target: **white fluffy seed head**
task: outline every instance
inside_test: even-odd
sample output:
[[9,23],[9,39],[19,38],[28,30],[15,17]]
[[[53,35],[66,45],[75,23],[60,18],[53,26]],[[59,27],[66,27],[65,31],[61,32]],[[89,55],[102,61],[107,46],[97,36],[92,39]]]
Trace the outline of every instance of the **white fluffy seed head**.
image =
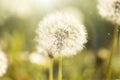
[[99,14],[104,18],[110,21],[115,24],[119,24],[120,26],[120,0],[98,0],[98,6],[97,7],[99,11]]
[[6,56],[1,50],[0,52],[0,77],[2,77],[6,72],[8,65],[7,57]]
[[45,54],[46,52],[49,56],[54,57],[61,55],[65,56],[74,55],[79,51],[81,51],[84,47],[84,45],[87,41],[87,33],[85,28],[83,24],[81,23],[80,22],[75,16],[67,13],[57,12],[56,13],[48,15],[48,16],[43,19],[43,21],[41,21],[37,30],[37,36],[36,40],[38,43],[38,52],[39,50],[39,49],[44,51]]

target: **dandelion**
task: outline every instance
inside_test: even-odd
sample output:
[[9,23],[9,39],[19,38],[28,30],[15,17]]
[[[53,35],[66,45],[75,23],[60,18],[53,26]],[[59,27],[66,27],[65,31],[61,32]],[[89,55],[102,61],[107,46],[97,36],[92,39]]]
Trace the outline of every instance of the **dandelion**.
[[[38,50],[40,49],[41,51],[41,49],[47,52],[48,56],[52,58],[57,57],[59,57],[59,65],[58,80],[62,80],[62,56],[69,56],[74,55],[78,52],[82,50],[84,47],[84,45],[87,41],[87,33],[85,28],[83,24],[73,15],[69,13],[70,14],[63,12],[65,13],[61,12],[61,13],[59,12],[54,13],[56,14],[51,14],[44,18],[43,21],[40,22],[37,32],[37,37],[36,39],[38,43]],[[51,63],[53,61],[52,59]]]
[[9,14],[13,14],[17,16],[17,17],[21,17],[22,18],[30,16],[31,12],[31,10],[30,6],[29,1],[25,0],[10,0],[12,1],[6,0],[0,0],[0,4],[3,8],[5,11],[9,12]]
[[40,64],[43,65],[47,65],[48,62],[46,57],[38,53],[34,52],[30,54],[29,57],[29,61],[32,63]]
[[106,75],[106,80],[110,80],[111,79],[111,75],[112,69],[111,70],[112,65],[112,61],[114,54],[115,53],[116,53],[117,42],[118,38],[118,30],[119,26],[117,25],[120,25],[120,0],[98,0],[98,6],[99,14],[104,18],[107,20],[111,21],[114,25],[115,23],[115,25],[114,29],[115,27],[114,32],[113,42],[112,46],[111,53],[109,61],[107,70]]
[[2,77],[6,72],[8,66],[7,59],[6,55],[1,51],[0,52],[0,77]]
[[104,18],[110,21],[115,24],[119,24],[120,26],[120,0],[98,0],[98,6],[99,14]]
[[42,20],[44,21],[41,21],[37,31],[37,37],[36,39],[38,43],[38,50],[42,48],[42,49],[47,51],[49,52],[48,55],[52,55],[54,57],[61,55],[66,56],[74,55],[79,51],[81,51],[84,47],[84,45],[87,41],[87,35],[86,30],[84,26],[84,25],[81,24],[79,20],[77,20],[74,16],[67,13],[62,13],[56,12],[58,13],[48,15],[47,17]]

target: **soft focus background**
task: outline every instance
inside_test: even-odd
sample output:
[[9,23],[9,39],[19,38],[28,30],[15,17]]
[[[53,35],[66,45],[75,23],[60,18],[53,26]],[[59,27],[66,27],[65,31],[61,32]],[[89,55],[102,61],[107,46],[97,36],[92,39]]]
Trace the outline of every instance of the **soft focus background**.
[[[97,5],[97,0],[0,0],[0,48],[4,51],[7,56],[8,60],[8,68],[6,73],[4,76],[0,77],[0,80],[48,80],[48,66],[49,62],[48,59],[38,53],[35,53],[36,49],[36,43],[34,40],[36,33],[35,34],[36,28],[37,28],[39,23],[47,14],[52,13],[56,11],[69,11],[74,13],[78,16],[81,16],[84,24],[86,26],[88,33],[88,42],[85,47],[83,51],[76,55],[71,57],[64,57],[63,60],[63,80],[101,80],[104,78],[107,64],[110,53],[111,46],[113,37],[113,31],[114,27],[112,23],[105,20],[98,14]],[[120,79],[120,43],[118,43],[118,49],[113,61],[113,71],[112,76],[113,80],[115,80]],[[58,62],[56,58],[56,62],[54,64],[54,80],[57,80],[57,74]]]

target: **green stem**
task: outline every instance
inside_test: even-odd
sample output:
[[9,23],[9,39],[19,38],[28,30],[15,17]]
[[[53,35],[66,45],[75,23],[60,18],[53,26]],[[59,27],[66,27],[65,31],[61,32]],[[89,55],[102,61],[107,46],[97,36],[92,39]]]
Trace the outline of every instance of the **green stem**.
[[106,75],[106,80],[111,80],[112,66],[112,62],[114,55],[116,52],[117,45],[118,37],[118,25],[116,25],[114,31],[113,41],[112,45],[111,54],[110,56],[108,65]]
[[59,64],[58,69],[58,80],[62,80],[62,55],[60,55],[59,59],[59,63],[58,66]]
[[49,71],[49,80],[53,80],[53,58],[50,58],[50,62]]

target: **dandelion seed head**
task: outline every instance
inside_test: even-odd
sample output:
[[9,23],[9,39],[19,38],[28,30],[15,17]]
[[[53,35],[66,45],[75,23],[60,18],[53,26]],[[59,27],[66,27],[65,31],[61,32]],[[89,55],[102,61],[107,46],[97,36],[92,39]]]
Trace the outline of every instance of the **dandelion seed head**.
[[98,6],[99,14],[104,18],[110,21],[115,24],[119,24],[120,26],[120,0],[98,0]]
[[47,54],[49,54],[53,56],[59,56],[60,54],[64,56],[75,55],[77,52],[82,50],[84,46],[84,45],[87,41],[87,35],[86,30],[83,24],[81,23],[80,22],[75,16],[67,13],[57,12],[58,13],[51,14],[44,18],[43,21],[40,22],[37,32],[37,36],[36,40],[38,43],[38,50],[42,48],[43,51],[47,51]]
[[6,72],[8,65],[7,58],[5,54],[1,51],[0,52],[0,77],[2,77]]

